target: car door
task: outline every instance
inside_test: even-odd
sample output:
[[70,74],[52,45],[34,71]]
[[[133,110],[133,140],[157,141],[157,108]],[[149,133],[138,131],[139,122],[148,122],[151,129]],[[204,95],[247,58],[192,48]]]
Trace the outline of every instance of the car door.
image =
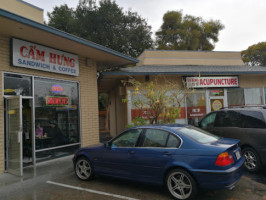
[[171,160],[174,153],[175,153],[181,142],[179,138],[173,134],[167,131],[159,129],[148,128],[143,132],[141,139],[140,144],[130,155],[129,164],[129,168],[132,173],[132,177],[139,180],[152,182],[161,181],[162,179],[164,169]]
[[239,112],[231,110],[225,110],[223,111],[219,111],[216,116],[212,133],[216,135],[221,137],[230,138],[239,139],[239,135],[241,134],[241,126],[240,117],[241,119]]
[[141,133],[142,129],[131,129],[121,134],[116,138],[109,143],[109,146],[105,148],[104,152],[101,152],[102,155],[98,155],[98,159],[96,163],[96,167],[99,172],[99,173],[113,176],[124,177],[129,177],[131,172],[128,170],[128,166],[129,154],[130,152],[135,150],[139,137]]
[[213,133],[214,124],[217,113],[218,112],[211,112],[211,113],[207,115],[200,121],[199,126],[200,128],[212,133]]

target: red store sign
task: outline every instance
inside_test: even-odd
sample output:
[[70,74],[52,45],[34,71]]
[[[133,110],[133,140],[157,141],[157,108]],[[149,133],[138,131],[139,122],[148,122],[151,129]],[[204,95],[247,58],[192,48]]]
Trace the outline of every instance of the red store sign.
[[225,77],[186,77],[186,86],[190,88],[206,88],[213,87],[211,88],[220,87],[238,87],[239,85],[237,76],[227,76]]
[[49,106],[64,106],[69,105],[68,97],[62,97],[50,96],[46,96],[46,105]]

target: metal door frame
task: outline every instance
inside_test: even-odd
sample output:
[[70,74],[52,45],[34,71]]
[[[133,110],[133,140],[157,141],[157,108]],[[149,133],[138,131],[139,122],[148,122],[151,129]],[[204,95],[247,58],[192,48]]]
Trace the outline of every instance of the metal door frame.
[[8,166],[8,150],[9,152],[8,144],[9,144],[8,140],[9,136],[8,125],[8,111],[6,106],[6,116],[5,114],[6,121],[5,126],[6,124],[6,150],[5,148],[6,154],[7,165],[6,167],[7,171],[14,175],[23,176],[23,145],[22,128],[22,96],[20,95],[16,96],[13,96],[5,97],[5,102],[7,107],[7,101],[11,99],[19,99],[19,103],[20,117],[19,127],[18,138],[18,143],[20,143],[20,170],[19,174],[15,173],[17,172],[11,169],[11,172]]
[[211,105],[210,101],[213,99],[223,99],[224,107],[228,107],[227,94],[227,89],[225,88],[221,88],[219,89],[224,89],[224,96],[210,96],[209,94],[211,89],[207,89],[206,92],[206,99],[207,111],[206,115],[207,114],[211,112]]

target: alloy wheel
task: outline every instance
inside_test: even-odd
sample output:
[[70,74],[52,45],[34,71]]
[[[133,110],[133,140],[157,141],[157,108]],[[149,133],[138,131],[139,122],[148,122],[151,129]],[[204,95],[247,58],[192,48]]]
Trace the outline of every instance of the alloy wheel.
[[174,172],[170,174],[167,181],[167,185],[170,192],[175,198],[180,199],[186,199],[190,197],[192,193],[192,184],[189,177],[185,174],[181,172]]
[[254,170],[256,168],[257,162],[256,155],[251,151],[245,151],[244,153],[245,161],[245,165],[248,170]]
[[92,172],[91,166],[88,160],[84,159],[81,159],[77,161],[75,171],[76,171],[76,175],[81,179],[83,180],[87,180],[91,178]]

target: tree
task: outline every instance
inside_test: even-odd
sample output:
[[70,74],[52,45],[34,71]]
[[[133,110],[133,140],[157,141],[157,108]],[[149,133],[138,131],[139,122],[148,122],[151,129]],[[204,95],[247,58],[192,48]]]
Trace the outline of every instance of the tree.
[[[128,79],[130,80],[121,82],[125,85],[129,85],[133,87],[133,91],[131,95],[131,102],[133,107],[144,113],[149,113],[144,116],[141,114],[132,120],[135,125],[142,125],[148,120],[150,124],[169,123],[175,123],[176,118],[180,116],[181,107],[186,97],[194,92],[194,90],[189,88],[185,87],[181,90],[178,83],[173,81],[169,81],[166,77],[162,76],[157,76],[154,80],[147,83],[142,83],[134,79]],[[128,100],[124,98],[123,102],[128,102]]]
[[66,4],[65,4],[58,7],[54,7],[54,9],[50,14],[48,11],[48,18],[50,19],[48,25],[68,33],[73,33],[75,29],[76,20],[75,19],[75,14],[73,9],[68,7]]
[[[70,33],[102,45],[133,57],[136,57],[144,51],[144,50],[152,47],[153,43],[151,36],[151,28],[143,18],[136,13],[131,11],[123,12],[123,9],[118,6],[115,2],[116,1],[106,0],[99,1],[99,7],[90,0],[81,0],[75,10],[71,10],[65,5],[59,7],[55,7],[53,12],[48,14],[49,20],[48,25]],[[67,13],[61,13],[64,9]],[[71,28],[68,27],[71,23]]]
[[259,43],[258,43],[248,47],[248,49],[242,51],[241,54],[243,62],[248,65],[255,66],[266,66],[266,42],[261,42]]
[[214,21],[215,20],[205,21],[201,17],[196,17],[189,15],[183,16],[182,11],[170,11],[163,15],[163,23],[159,31],[156,32],[156,41],[157,49],[174,50],[213,50],[215,46],[214,45],[218,40],[219,31],[225,27],[218,20]]

